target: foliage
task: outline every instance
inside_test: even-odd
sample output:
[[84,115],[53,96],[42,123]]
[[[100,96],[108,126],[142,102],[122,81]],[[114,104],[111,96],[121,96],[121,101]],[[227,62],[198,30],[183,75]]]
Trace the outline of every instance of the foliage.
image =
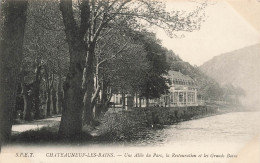
[[[104,53],[96,53],[100,55],[96,58],[98,59],[103,58],[103,60],[99,62],[104,64],[99,67],[102,71],[101,75],[105,81],[106,80],[113,89],[113,93],[122,92],[135,92],[138,88],[137,89],[138,83],[142,82],[142,75],[148,68],[148,61],[146,58],[146,53],[144,48],[142,44],[135,42],[132,38],[122,34],[121,32],[114,29],[112,32],[101,39],[103,40],[107,39],[105,43],[99,42],[97,49],[99,49],[99,44],[103,45],[101,50]],[[112,42],[109,40],[113,40]]]
[[139,92],[141,97],[152,98],[159,98],[161,94],[164,94],[168,92],[167,80],[162,75],[166,75],[169,69],[169,66],[166,60],[166,54],[167,50],[162,47],[160,43],[156,38],[154,34],[145,31],[142,33],[136,33],[134,38],[139,42],[142,42],[145,50],[147,54],[146,53],[146,57],[148,61],[149,68],[145,73],[143,77],[143,82],[140,83],[139,87],[140,91]]
[[28,4],[27,1],[5,1],[1,2],[1,21],[0,52],[0,85],[1,89],[0,94],[0,146],[5,143],[6,143],[10,140],[12,124],[12,112],[15,108],[16,93],[18,77],[19,75],[18,73],[21,65],[21,61],[23,57],[23,42],[26,19],[26,13]]
[[[157,26],[164,29],[168,35],[173,36],[175,31],[193,31],[199,29],[204,17],[203,13],[206,3],[201,4],[192,12],[188,13],[179,11],[167,12],[164,4],[158,1],[128,0],[87,0],[71,1],[73,0],[36,1],[30,0],[27,12],[28,17],[25,29],[25,33],[23,49],[24,58],[22,60],[21,77],[21,81],[22,88],[20,93],[24,98],[24,104],[31,103],[27,106],[38,108],[39,101],[43,104],[47,104],[47,115],[49,115],[50,102],[51,96],[53,100],[53,106],[56,106],[55,99],[57,88],[59,96],[62,94],[61,87],[62,82],[64,81],[64,112],[61,125],[61,129],[64,133],[73,134],[81,129],[81,118],[82,110],[84,110],[84,119],[92,118],[85,115],[91,115],[92,111],[90,106],[98,93],[98,86],[105,82],[114,92],[121,92],[140,93],[150,98],[158,97],[167,90],[166,80],[161,76],[167,72],[166,55],[167,50],[163,49],[158,41],[153,34],[142,31],[143,27],[153,26]],[[138,39],[128,36],[141,30],[143,39]],[[31,115],[32,110],[28,109],[28,115]],[[74,119],[76,122],[68,120],[70,118]],[[30,100],[26,101],[27,95]],[[94,78],[96,78],[96,82],[94,85]]]
[[28,9],[28,18],[27,18],[24,48],[24,52],[25,56],[23,69],[25,70],[31,68],[30,73],[33,75],[36,64],[42,64],[46,66],[50,71],[54,70],[55,74],[62,73],[64,77],[68,69],[69,60],[68,49],[67,45],[65,41],[64,27],[59,9],[59,5],[58,1],[30,1]]

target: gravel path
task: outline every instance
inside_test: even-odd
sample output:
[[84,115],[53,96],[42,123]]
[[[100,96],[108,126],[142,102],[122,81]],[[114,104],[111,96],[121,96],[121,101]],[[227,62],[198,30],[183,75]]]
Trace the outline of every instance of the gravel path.
[[30,130],[36,130],[41,128],[44,127],[53,125],[61,120],[61,117],[59,116],[55,117],[49,118],[37,120],[31,122],[27,122],[20,124],[16,124],[12,126],[12,134],[14,134]]

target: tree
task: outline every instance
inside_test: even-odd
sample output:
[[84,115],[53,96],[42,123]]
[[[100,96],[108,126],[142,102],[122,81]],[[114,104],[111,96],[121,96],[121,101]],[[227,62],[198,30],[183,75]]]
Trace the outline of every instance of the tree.
[[[119,34],[119,31],[116,29],[110,28],[107,33],[102,36],[102,37],[97,43],[95,54],[95,64],[96,62],[95,70],[96,70],[94,75],[95,77],[94,81],[95,89],[91,102],[92,102],[92,108],[97,102],[97,101],[100,89],[102,93],[102,94],[100,98],[101,104],[104,107],[96,107],[96,111],[100,114],[101,110],[105,111],[108,106],[108,102],[109,102],[112,95],[111,84],[111,78],[115,78],[115,77],[111,71],[115,72],[116,71],[112,65],[115,65],[118,59],[121,58],[125,58],[126,54],[126,52],[130,50],[132,45],[130,39]],[[108,85],[110,85],[110,95],[106,96],[106,93]],[[110,77],[110,79],[108,79],[108,78],[108,73]]]
[[[64,27],[62,21],[61,15],[58,8],[59,4],[58,1],[29,1],[29,5],[27,14],[27,20],[24,43],[24,52],[25,56],[23,59],[23,69],[21,70],[26,71],[25,79],[24,81],[26,85],[33,85],[31,90],[32,94],[31,106],[32,106],[31,112],[34,112],[34,119],[38,119],[52,114],[56,114],[56,102],[58,109],[61,113],[61,102],[63,97],[62,87],[62,83],[67,72],[68,65],[69,61],[68,54],[68,48],[65,41],[65,34],[63,30]],[[24,107],[25,111],[30,109],[27,109]],[[21,74],[25,74],[23,71]],[[43,113],[46,111],[46,115]]]
[[157,41],[154,33],[144,32],[142,33],[137,34],[136,39],[144,44],[145,50],[147,54],[146,57],[149,63],[149,68],[144,76],[144,82],[141,83],[139,87],[141,91],[139,93],[140,97],[144,97],[146,98],[146,102],[147,108],[149,105],[149,99],[155,98],[159,98],[162,94],[168,93],[169,86],[168,88],[167,83],[166,77],[165,79],[162,75],[166,75],[169,69],[169,65],[167,61],[166,60],[166,55],[167,49],[162,48],[158,39]]
[[23,57],[22,53],[23,45],[24,33],[26,20],[27,0],[21,1],[3,1],[1,5],[2,6],[1,11],[1,24],[2,22],[0,49],[0,85],[1,87],[0,96],[0,145],[1,145],[9,141],[11,135],[12,117],[12,112],[15,108],[15,104],[17,85],[17,78],[21,64],[21,61]]
[[174,31],[191,31],[199,29],[202,18],[201,12],[205,6],[204,4],[193,12],[188,14],[184,14],[179,12],[174,12],[170,13],[165,11],[165,6],[161,3],[155,1],[149,2],[144,1],[124,0],[103,1],[93,0],[84,0],[76,2],[79,8],[77,17],[74,14],[74,8],[71,0],[60,0],[60,9],[62,13],[66,36],[69,47],[70,55],[70,68],[64,84],[64,98],[66,102],[63,103],[63,113],[59,132],[61,136],[68,137],[73,136],[81,131],[82,124],[82,120],[81,116],[82,112],[82,105],[84,108],[84,122],[90,124],[92,117],[91,101],[94,88],[94,71],[93,67],[94,61],[96,44],[102,32],[106,27],[110,21],[120,18],[134,18],[136,23],[128,24],[130,26],[135,26],[140,24],[140,19],[144,20],[151,24],[161,27],[170,34]]
[[27,121],[31,121],[33,119],[31,115],[31,114],[33,107],[33,84],[26,84],[25,81],[25,76],[26,75],[22,74],[21,81],[22,92],[21,93],[23,97],[24,102],[23,119]]
[[[127,27],[122,25],[120,29],[113,28],[111,32],[105,36],[102,36],[97,45],[96,59],[97,61],[96,72],[98,71],[99,76],[98,78],[101,82],[101,90],[102,94],[100,100],[101,98],[101,106],[103,107],[102,111],[106,111],[109,103],[112,96],[112,93],[117,94],[121,93],[123,95],[127,93],[132,94],[136,93],[139,89],[138,85],[142,82],[142,77],[144,73],[148,68],[148,61],[146,58],[146,53],[144,48],[142,44],[134,41],[134,39],[130,36],[124,33]],[[119,30],[123,27],[124,31]],[[110,93],[104,93],[108,91]]]
[[[82,125],[82,119],[83,97],[83,90],[81,89],[84,64],[85,64],[86,46],[84,43],[84,36],[88,27],[88,19],[81,22],[80,27],[77,25],[73,15],[72,1],[61,0],[60,5],[60,9],[62,13],[63,21],[64,23],[66,36],[69,47],[70,59],[69,71],[63,86],[64,92],[64,96],[62,116],[60,125],[59,130],[59,135],[65,138],[69,138],[81,133]],[[87,13],[88,8],[89,7],[85,5],[85,1],[81,8],[82,12],[82,18],[88,17]]]

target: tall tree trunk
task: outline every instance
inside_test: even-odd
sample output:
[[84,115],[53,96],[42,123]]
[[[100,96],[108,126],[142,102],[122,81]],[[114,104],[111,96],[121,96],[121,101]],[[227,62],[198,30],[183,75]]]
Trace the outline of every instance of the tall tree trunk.
[[58,114],[60,114],[62,109],[62,102],[63,98],[62,85],[62,80],[61,71],[58,78],[58,84],[57,89],[58,87],[57,94],[57,100]]
[[24,102],[22,94],[22,86],[20,82],[18,85],[16,100],[15,109],[14,111],[16,118],[21,119],[23,119],[23,113],[21,111],[23,110],[24,106]]
[[0,105],[0,151],[1,149],[1,145],[6,143],[10,140],[12,123],[12,113],[15,107],[16,94],[17,86],[17,78],[19,70],[23,56],[22,54],[25,24],[26,22],[26,13],[28,2],[25,0],[21,1],[5,1],[1,9],[2,18],[4,18],[3,22],[3,26],[1,32],[2,36],[0,44]]
[[95,83],[90,80],[87,86],[87,90],[85,92],[83,100],[84,102],[84,123],[90,125],[92,124],[93,120],[93,111],[91,101],[93,90],[93,85],[91,85]]
[[33,119],[31,115],[33,101],[32,103],[32,96],[31,95],[27,95],[26,98],[26,100],[24,102],[25,107],[23,108],[25,109],[23,113],[23,119],[26,121],[32,121]]
[[125,93],[122,93],[122,109],[125,109]]
[[46,66],[44,67],[45,71],[45,77],[46,83],[45,81],[46,95],[46,112],[47,110],[46,116],[48,116],[46,117],[51,116],[51,97],[54,81],[54,72],[49,73],[49,71],[47,67]]
[[54,87],[52,90],[52,96],[51,94],[52,98],[52,103],[53,109],[52,107],[52,112],[55,116],[57,113],[57,102],[56,91]]
[[112,95],[112,91],[110,87],[108,94],[110,95],[106,98],[106,99],[103,111],[105,112],[108,111],[109,105],[110,100],[111,102]]
[[84,40],[85,34],[88,29],[89,14],[90,14],[89,10],[88,1],[83,1],[80,8],[81,12],[81,19],[80,26],[78,26],[74,18],[73,14],[72,1],[70,0],[60,0],[60,9],[62,13],[63,20],[65,28],[65,33],[69,48],[70,60],[69,72],[67,75],[66,80],[63,85],[64,93],[63,103],[62,108],[62,116],[60,125],[59,130],[59,136],[65,138],[72,138],[76,136],[81,133],[82,129],[82,117],[83,101],[83,97],[85,92],[82,88],[82,82],[83,70],[85,63],[85,59],[87,48]]
[[[97,110],[98,110],[96,104],[97,106],[99,94],[101,89],[100,85],[98,85],[95,91],[95,92],[92,97],[91,102],[91,108],[94,112],[94,116],[95,115],[97,114],[95,113]],[[95,111],[94,110],[95,107]]]
[[70,73],[68,74],[63,86],[64,92],[64,96],[62,108],[62,116],[60,125],[59,130],[59,136],[65,138],[72,138],[77,135],[81,133],[82,127],[82,118],[83,98],[83,93],[81,87],[82,72],[79,71],[78,68],[77,64],[72,64],[70,68]]
[[83,100],[84,106],[84,123],[90,125],[92,124],[94,115],[93,114],[93,108],[91,104],[92,95],[94,90],[94,76],[93,67],[94,53],[95,45],[92,43],[89,48],[88,53],[86,60],[86,66],[84,67],[83,78],[82,87],[85,92]]
[[108,111],[109,103],[112,97],[112,90],[110,87],[108,91],[108,89],[107,82],[102,81],[104,82],[102,82],[102,86],[101,93],[102,91],[101,96],[101,105],[99,113],[100,111],[100,113],[102,112],[106,113],[104,112]]
[[100,92],[101,91],[100,104],[101,105],[97,107],[95,111],[95,116],[96,118],[100,117],[101,113],[101,112],[105,110],[104,108],[106,99],[107,98],[107,94],[105,93],[107,88],[104,81],[102,81],[101,88]]
[[139,94],[135,93],[136,98],[135,101],[135,106],[138,107],[138,95]]
[[46,93],[47,93],[46,106],[46,112],[47,110],[46,116],[48,117],[52,114],[50,113],[51,111],[51,89],[49,88],[47,88]]
[[[94,79],[95,85],[95,93],[94,93],[91,101],[91,105],[92,109],[94,112],[94,118],[97,118],[100,114],[96,112],[99,112],[100,110],[100,106],[101,105],[97,104],[101,102],[97,100],[99,100],[99,94],[101,89],[99,78],[99,64],[98,64],[96,66],[95,79],[94,77],[95,81]],[[98,58],[97,58],[96,62],[98,63]]]
[[147,95],[146,100],[146,107],[149,107],[149,97]]
[[46,91],[46,87],[44,87],[42,98],[41,100],[45,102],[44,103],[42,106],[44,116],[43,114],[42,116],[45,117],[46,117],[47,110],[45,109],[47,109],[46,104],[47,95]]
[[24,103],[23,119],[26,121],[31,121],[32,119],[31,115],[32,105],[32,96],[30,91],[29,93],[29,89],[28,91],[26,84],[25,85],[24,81],[22,81],[22,92]]
[[40,119],[40,91],[41,75],[41,66],[37,66],[36,71],[36,76],[34,84],[34,90],[33,88],[34,93],[33,93],[35,105],[34,106],[35,112],[34,119]]

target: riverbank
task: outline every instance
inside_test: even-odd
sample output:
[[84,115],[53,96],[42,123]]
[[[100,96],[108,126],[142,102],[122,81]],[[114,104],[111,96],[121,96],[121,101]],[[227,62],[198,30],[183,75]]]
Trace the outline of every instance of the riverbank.
[[[230,112],[235,110],[232,108],[221,108],[214,106],[192,106],[188,107],[181,107],[167,108],[159,107],[139,108],[135,108],[128,110],[117,110],[111,109],[104,115],[99,119],[100,125],[94,127],[84,126],[82,135],[78,135],[75,142],[86,141],[91,141],[95,142],[104,141],[108,142],[133,141],[132,136],[139,133],[141,131],[156,130],[164,128],[165,125],[170,125],[178,123],[184,121],[206,117]],[[40,143],[53,142],[62,142],[57,136],[59,123],[58,121],[52,124],[35,130],[31,130],[19,133],[14,134],[12,137],[12,142]],[[69,140],[65,142],[71,142]]]
[[[118,141],[98,141],[96,135],[87,141],[80,141],[77,143],[66,142],[63,144],[54,142],[52,143],[38,143],[38,142],[31,144],[27,143],[11,144],[7,147],[2,149],[4,151],[20,151],[30,153],[35,153],[37,158],[42,157],[45,161],[61,158],[46,157],[47,153],[83,153],[113,153],[120,159],[124,158],[129,160],[130,158],[124,156],[125,153],[132,154],[133,158],[132,162],[139,162],[143,158],[133,156],[138,153],[142,153],[146,155],[148,153],[160,153],[165,155],[166,153],[175,154],[194,154],[198,157],[190,159],[189,162],[194,162],[194,159],[199,160],[199,155],[204,153],[209,156],[200,161],[213,162],[230,162],[230,158],[222,158],[210,157],[214,154],[223,154],[226,156],[229,154],[234,155],[239,154],[238,157],[240,160],[243,155],[240,151],[246,148],[254,151],[258,151],[259,137],[255,137],[259,134],[259,121],[260,112],[230,112],[230,113],[205,117],[194,120],[190,120],[172,125],[167,125],[162,128],[146,128],[130,135],[131,139],[125,141],[123,137]],[[171,157],[169,162],[181,162],[185,159],[186,163],[189,158],[183,158]],[[166,157],[155,161],[159,162],[165,162]],[[68,159],[76,159],[77,163],[79,158],[72,157],[74,158],[65,158]],[[114,157],[109,159],[112,163],[116,158]],[[93,158],[93,161],[99,158]],[[100,158],[102,162],[105,159]],[[88,157],[87,159],[92,159]]]
[[172,125],[180,122],[212,116],[226,113],[239,110],[233,107],[226,107],[220,108],[216,106],[188,106],[186,107],[176,107],[168,108],[160,107],[138,108],[133,108],[129,110],[116,111],[116,110],[111,111],[105,114],[101,121],[102,121],[101,125],[97,127],[97,129],[90,134],[94,135],[96,140],[101,141],[132,141],[132,135],[137,133],[142,130],[161,129],[166,125]]

